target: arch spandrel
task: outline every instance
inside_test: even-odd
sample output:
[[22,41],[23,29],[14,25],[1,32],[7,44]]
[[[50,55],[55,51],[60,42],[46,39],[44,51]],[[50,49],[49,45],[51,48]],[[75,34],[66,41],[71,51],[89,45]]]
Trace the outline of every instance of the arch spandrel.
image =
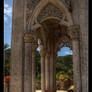
[[37,15],[37,20],[40,24],[40,21],[46,18],[51,17],[57,17],[61,19],[63,19],[64,15],[63,17],[63,12],[60,11],[59,8],[55,7],[53,4],[49,3],[48,3],[40,12],[38,16]]
[[42,9],[47,5],[49,4],[47,3],[50,3],[56,7],[62,12],[63,11],[66,16],[67,20],[68,18],[69,25],[72,25],[73,24],[71,15],[66,6],[59,0],[44,0],[46,1],[42,0],[41,0],[34,10],[34,11],[31,17],[29,18],[28,29],[31,29],[29,28],[33,26],[36,21],[37,23],[37,18],[39,14],[40,12],[41,14]]
[[35,9],[35,8],[41,0],[25,0],[25,14],[26,20],[25,18],[26,22],[26,26],[27,25],[29,24],[29,20],[32,15],[32,14]]

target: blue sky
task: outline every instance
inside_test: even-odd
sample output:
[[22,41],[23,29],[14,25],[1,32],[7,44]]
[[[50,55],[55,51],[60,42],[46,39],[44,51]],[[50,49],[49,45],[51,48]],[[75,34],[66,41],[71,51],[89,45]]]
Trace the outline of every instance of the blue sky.
[[13,0],[4,0],[4,43],[8,43],[9,45],[10,48],[11,46],[11,37],[12,23],[12,6]]
[[[11,39],[12,25],[12,12],[13,0],[4,0],[4,43],[10,44],[9,45],[10,48],[11,46]],[[58,53],[58,56],[64,56],[70,54],[72,54],[72,52],[69,48],[65,47],[63,49],[62,47]]]

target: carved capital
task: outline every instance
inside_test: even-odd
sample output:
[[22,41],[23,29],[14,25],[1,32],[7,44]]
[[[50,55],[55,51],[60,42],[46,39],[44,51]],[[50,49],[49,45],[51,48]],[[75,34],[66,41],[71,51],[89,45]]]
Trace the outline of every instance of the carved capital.
[[40,54],[43,58],[46,54],[46,48],[42,45],[40,45]]
[[78,25],[75,25],[68,27],[67,31],[68,29],[68,33],[72,40],[79,40],[79,38],[80,26]]
[[33,41],[32,44],[32,49],[33,53],[35,53],[38,46],[38,45],[37,41]]
[[24,37],[24,42],[27,43],[32,43],[33,39],[32,37],[28,38],[30,37]]
[[28,33],[25,33],[24,38],[24,42],[27,43],[32,43],[36,41],[37,41],[36,36],[35,38],[32,34]]

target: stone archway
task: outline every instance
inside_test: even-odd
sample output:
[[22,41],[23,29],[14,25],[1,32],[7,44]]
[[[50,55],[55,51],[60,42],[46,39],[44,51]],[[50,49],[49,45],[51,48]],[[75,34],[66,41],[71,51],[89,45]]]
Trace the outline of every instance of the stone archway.
[[[42,87],[42,92],[45,92],[45,90],[51,90],[49,91],[54,92],[56,91],[55,86],[55,56],[58,49],[58,45],[59,43],[63,38],[64,37],[68,38],[71,42],[74,56],[73,55],[74,69],[74,76],[75,92],[87,92],[87,87],[86,89],[87,83],[87,67],[86,63],[87,58],[85,58],[87,54],[87,42],[84,42],[84,38],[86,41],[87,36],[86,33],[88,32],[87,27],[87,18],[83,15],[86,15],[87,11],[83,9],[83,10],[81,8],[82,7],[86,7],[86,2],[83,1],[83,6],[77,2],[70,0],[73,8],[73,13],[71,13],[68,9],[63,1],[67,1],[65,0],[25,0],[27,1],[21,0],[14,0],[14,4],[13,23],[12,42],[11,64],[11,75],[10,88],[10,92],[35,92],[35,85],[32,81],[32,78],[35,82],[34,76],[36,76],[33,73],[34,69],[32,65],[33,62],[35,62],[35,57],[34,53],[37,45],[37,39],[40,39],[41,43],[40,45],[41,49],[40,48],[41,61],[41,65],[42,81],[41,79],[42,84],[41,89]],[[84,14],[80,13],[80,11],[83,11]],[[83,63],[85,65],[82,65],[82,61]],[[85,37],[82,35],[85,34]],[[84,78],[86,78],[86,82],[85,80]],[[82,67],[85,66],[86,68]]]

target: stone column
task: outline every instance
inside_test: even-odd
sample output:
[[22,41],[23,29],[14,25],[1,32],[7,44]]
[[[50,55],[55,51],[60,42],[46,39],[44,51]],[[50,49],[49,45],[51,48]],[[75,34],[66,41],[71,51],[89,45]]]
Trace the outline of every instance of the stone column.
[[45,73],[46,79],[45,77],[46,85],[46,90],[50,90],[50,53],[47,52],[46,55],[45,61],[46,59],[45,64]]
[[41,45],[40,44],[40,49],[41,61],[41,88],[42,92],[45,92],[45,51],[43,46]]
[[24,70],[24,92],[32,92],[32,42],[31,44],[30,39],[26,39],[28,40],[25,40],[25,57]]
[[23,51],[24,47],[23,41],[24,39],[23,40],[24,36],[24,0],[19,0],[21,1],[17,0],[14,0],[13,3],[13,11],[12,15],[13,13],[12,19],[13,17],[12,21],[13,19],[12,26],[12,37],[11,41],[12,39],[11,44],[11,55],[10,70],[10,90],[8,91],[13,92],[23,92],[23,79],[22,81],[23,77],[23,71],[22,73],[23,66],[22,66],[24,62],[23,56],[24,54],[24,49]]
[[56,78],[55,65],[56,61],[55,60],[55,54],[54,49],[55,51],[54,45],[51,44],[50,53],[50,92],[55,92],[56,91],[55,87],[56,89],[55,84],[56,86],[56,79],[54,78]]
[[35,61],[36,53],[36,44],[33,43],[32,47],[33,45],[32,50],[33,50],[32,53],[32,92],[36,92],[36,59]]
[[56,92],[56,56],[57,56],[55,51],[54,54],[54,92]]
[[79,29],[75,27],[73,27],[70,32],[70,33],[72,40],[73,54],[73,66],[74,80],[74,85],[75,87],[74,92],[82,92],[81,89],[81,68],[80,63],[81,65],[80,58],[80,54],[79,50],[80,52],[79,43]]

